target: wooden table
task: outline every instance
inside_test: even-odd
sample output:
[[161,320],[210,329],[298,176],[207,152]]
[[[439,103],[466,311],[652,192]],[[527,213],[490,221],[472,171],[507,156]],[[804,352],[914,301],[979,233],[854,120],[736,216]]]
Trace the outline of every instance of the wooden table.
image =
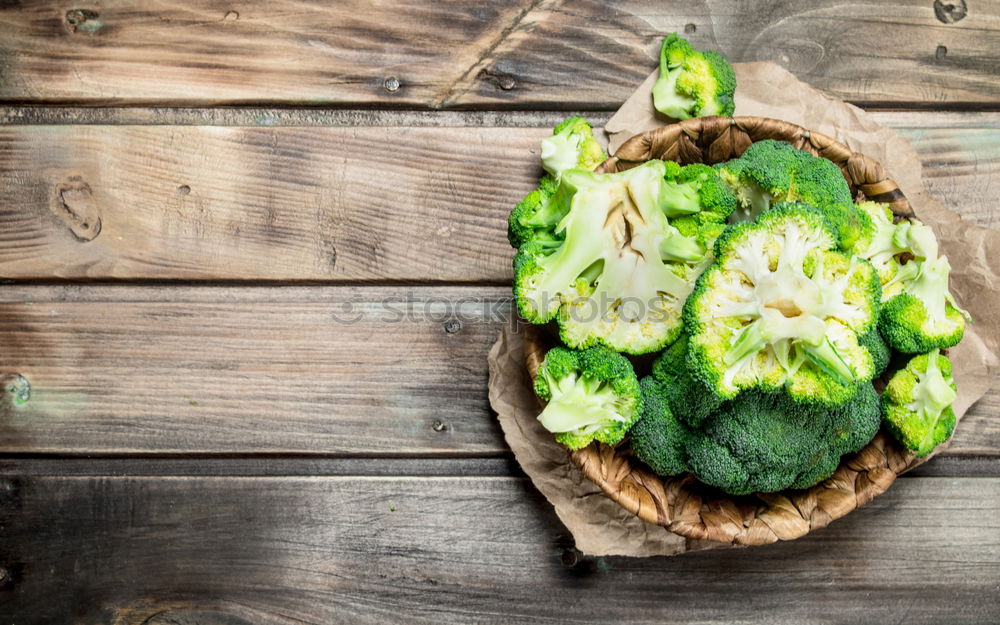
[[1000,2],[920,1],[614,2],[333,2],[218,0],[97,0],[76,5],[45,0],[0,0],[0,366],[4,384],[0,430],[0,622],[133,625],[390,623],[687,622],[714,623],[1000,623],[1000,390],[989,393],[966,417],[949,450],[858,512],[804,539],[775,546],[644,559],[582,557],[548,505],[517,469],[486,401],[486,354],[509,311],[510,250],[503,236],[507,211],[534,183],[538,140],[569,111],[581,111],[600,125],[654,66],[659,37],[674,30],[737,61],[773,60],[829,94],[857,103],[915,143],[932,193],[977,224],[1000,225]]

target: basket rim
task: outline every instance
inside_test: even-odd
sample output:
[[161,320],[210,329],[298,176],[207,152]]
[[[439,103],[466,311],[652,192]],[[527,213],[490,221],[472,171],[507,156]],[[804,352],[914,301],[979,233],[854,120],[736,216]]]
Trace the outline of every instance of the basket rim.
[[[807,489],[761,493],[745,496],[705,497],[704,486],[689,474],[662,478],[634,460],[627,445],[610,446],[597,442],[569,454],[572,463],[610,498],[640,518],[686,538],[742,545],[757,545],[798,538],[858,508],[888,489],[898,475],[929,459],[915,457],[880,429],[873,440],[855,454],[844,455],[834,475]],[[681,162],[721,162],[739,154],[752,143],[766,139],[779,139],[836,163],[841,168],[855,196],[889,204],[897,218],[912,218],[916,215],[905,196],[880,163],[823,134],[783,120],[750,116],[693,118],[640,133],[625,141],[616,152],[594,170],[603,173],[622,171],[656,158]],[[525,361],[532,381],[550,343],[538,328],[527,324],[525,335]]]

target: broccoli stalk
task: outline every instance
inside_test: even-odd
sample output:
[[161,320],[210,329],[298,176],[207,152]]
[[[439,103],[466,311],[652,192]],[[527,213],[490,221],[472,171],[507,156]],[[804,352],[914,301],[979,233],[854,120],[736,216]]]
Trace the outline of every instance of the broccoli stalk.
[[952,406],[957,396],[956,387],[951,372],[951,362],[935,348],[928,353],[912,358],[905,367],[897,372],[889,382],[883,395],[882,404],[886,422],[893,435],[917,457],[926,456],[938,445],[950,437],[957,422]]
[[685,40],[674,33],[664,39],[660,51],[659,77],[652,89],[654,107],[660,112],[674,119],[683,120],[693,117],[719,115],[729,116],[733,114],[736,79],[731,65],[723,56],[715,52],[698,52]]
[[688,360],[693,372],[721,399],[731,399],[745,388],[782,389],[799,401],[837,405],[852,397],[857,383],[872,379],[875,365],[871,352],[858,341],[874,327],[879,301],[879,281],[869,262],[835,251],[836,235],[818,210],[803,204],[786,204],[761,215],[756,222],[733,225],[715,242],[716,261],[700,278],[684,309],[685,324],[691,335]]
[[536,375],[534,386],[537,396],[547,402],[538,419],[542,426],[556,435],[556,440],[571,449],[579,449],[596,440],[609,444],[617,444],[639,416],[640,397],[639,384],[631,365],[623,356],[607,348],[599,347],[578,351],[557,347],[548,352]]

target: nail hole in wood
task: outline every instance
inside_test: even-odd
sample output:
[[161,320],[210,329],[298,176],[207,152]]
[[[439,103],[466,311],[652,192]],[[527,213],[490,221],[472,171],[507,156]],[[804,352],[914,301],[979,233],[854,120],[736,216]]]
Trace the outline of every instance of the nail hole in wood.
[[400,86],[399,80],[394,76],[390,76],[384,79],[383,85],[384,89],[389,92],[394,92],[398,90]]
[[935,54],[936,60],[941,60],[945,58],[947,54],[947,48],[943,45],[939,45],[936,49]]
[[432,429],[437,432],[441,432],[447,430],[447,425],[440,420],[435,420],[432,425]]
[[186,195],[190,194],[191,190],[190,186],[186,185],[180,185],[177,189],[177,193],[182,196],[186,196]]
[[691,34],[695,33],[697,29],[696,25],[692,23],[689,23],[685,25],[684,30],[685,34]]
[[449,319],[443,326],[444,331],[447,333],[452,334],[456,333],[460,331],[462,326],[458,320],[454,319]]

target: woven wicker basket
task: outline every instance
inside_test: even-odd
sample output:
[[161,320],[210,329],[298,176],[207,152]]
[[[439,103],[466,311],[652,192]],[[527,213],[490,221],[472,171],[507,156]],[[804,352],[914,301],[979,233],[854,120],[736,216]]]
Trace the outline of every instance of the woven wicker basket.
[[[852,511],[886,490],[900,473],[923,461],[910,455],[892,439],[881,432],[863,450],[846,457],[832,477],[808,489],[732,498],[702,485],[690,475],[662,478],[633,458],[627,444],[615,447],[597,443],[569,454],[573,463],[615,501],[642,519],[689,538],[745,545],[757,545],[798,538]],[[752,142],[768,139],[782,140],[840,165],[856,198],[890,203],[896,216],[914,217],[911,207],[896,183],[888,179],[882,166],[829,137],[781,120],[753,117],[710,117],[692,119],[634,136],[596,170],[600,172],[620,172],[652,159],[673,160],[682,164],[722,162],[739,156]],[[538,328],[529,326],[525,335],[526,362],[532,379],[554,338]]]

